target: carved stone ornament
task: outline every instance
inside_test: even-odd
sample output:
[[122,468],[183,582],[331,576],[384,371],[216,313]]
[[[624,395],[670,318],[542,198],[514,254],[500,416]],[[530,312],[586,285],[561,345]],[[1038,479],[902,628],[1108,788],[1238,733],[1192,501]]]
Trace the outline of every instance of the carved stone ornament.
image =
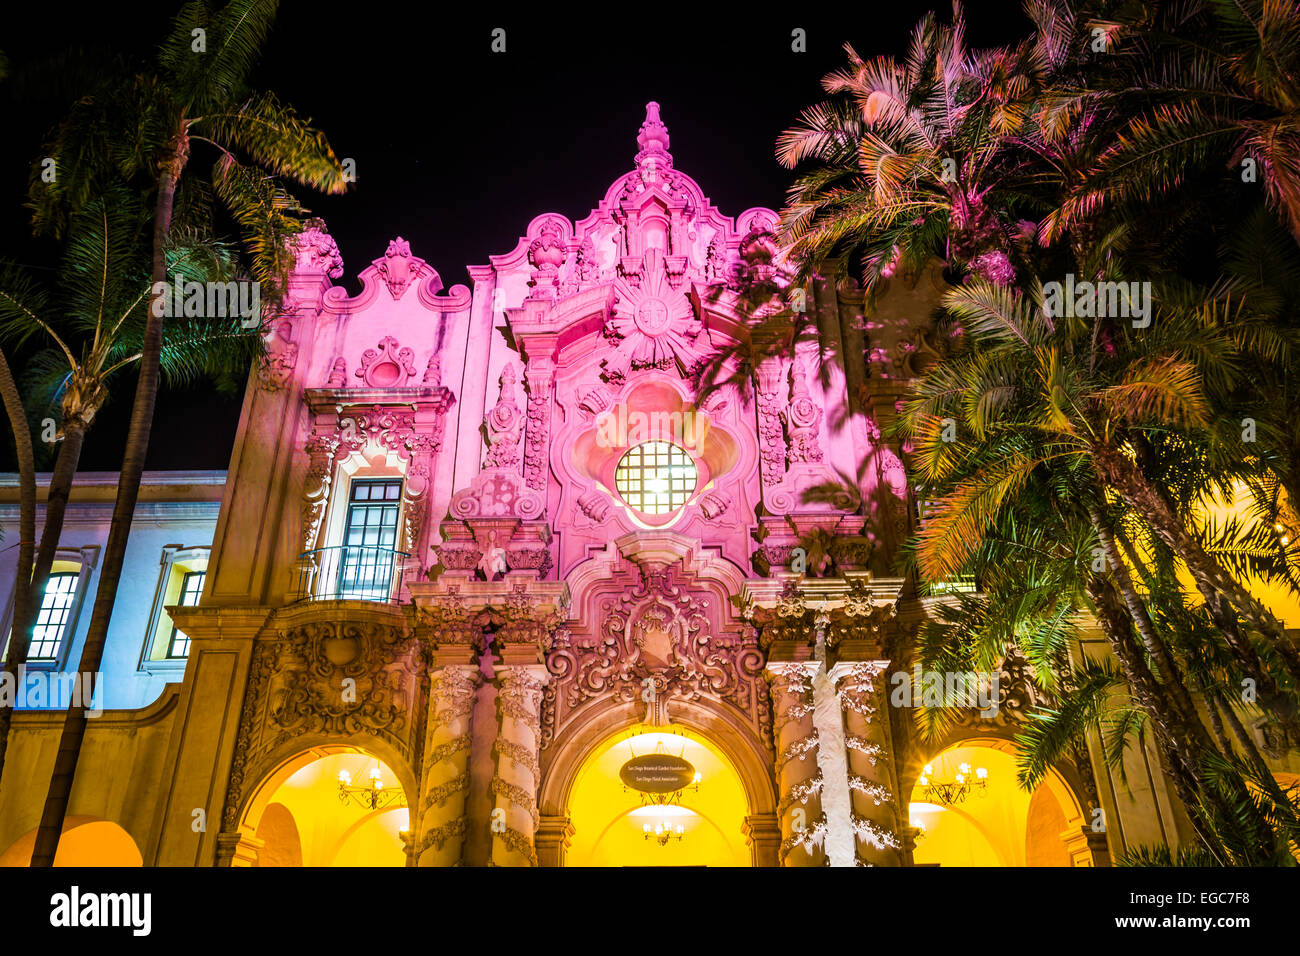
[[267,346],[267,353],[262,359],[258,368],[258,384],[265,391],[274,392],[284,388],[288,383],[296,366],[298,355],[298,344],[292,341],[293,324],[288,321],[282,321],[275,324],[268,335]]
[[367,386],[375,388],[387,388],[404,386],[416,373],[414,362],[414,349],[400,346],[398,340],[391,336],[385,336],[378,344],[377,349],[368,349],[363,353],[361,367],[354,373],[357,378],[363,379]]
[[563,238],[563,228],[558,219],[548,218],[541,225],[538,236],[529,244],[527,255],[528,261],[535,271],[527,283],[532,290],[531,297],[554,295],[558,287],[559,270],[568,254]]
[[271,768],[259,766],[259,761],[286,741],[304,735],[350,741],[363,734],[381,739],[413,763],[423,736],[423,715],[415,708],[423,666],[416,638],[402,626],[369,622],[319,621],[296,626],[256,641],[235,746],[235,756],[224,809],[223,826],[229,831],[235,829],[248,768],[257,770],[256,779]]
[[611,698],[625,702],[641,700],[650,683],[670,708],[673,701],[695,701],[707,696],[737,709],[764,740],[770,738],[771,706],[762,672],[764,660],[752,628],[742,627],[739,633],[711,633],[710,596],[690,590],[679,567],[641,570],[639,583],[601,605],[600,631],[592,637],[577,637],[558,631],[545,663],[554,680],[547,690],[543,710],[543,733],[546,743],[573,712],[595,698]]
[[394,300],[400,299],[413,279],[419,277],[423,268],[419,261],[413,259],[409,243],[399,236],[389,243],[383,259],[377,261],[376,267]]
[[819,428],[824,411],[812,401],[807,383],[806,359],[796,356],[791,367],[791,394],[790,405],[781,415],[786,426],[789,442],[788,459],[791,464],[798,462],[821,462],[823,457],[819,439]]
[[296,272],[321,273],[332,279],[337,279],[343,275],[344,265],[335,240],[330,236],[323,223],[318,222],[307,227],[293,239]]
[[499,400],[485,419],[488,447],[484,468],[517,468],[519,461],[519,441],[523,427],[523,416],[515,396],[517,373],[515,366],[507,363],[501,373]]

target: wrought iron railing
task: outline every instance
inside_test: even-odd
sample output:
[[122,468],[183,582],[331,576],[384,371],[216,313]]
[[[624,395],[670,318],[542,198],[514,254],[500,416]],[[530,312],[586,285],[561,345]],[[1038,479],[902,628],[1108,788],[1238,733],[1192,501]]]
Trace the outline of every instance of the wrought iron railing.
[[304,552],[299,558],[296,600],[338,600],[347,599],[394,603],[398,600],[408,553],[380,547],[343,545]]

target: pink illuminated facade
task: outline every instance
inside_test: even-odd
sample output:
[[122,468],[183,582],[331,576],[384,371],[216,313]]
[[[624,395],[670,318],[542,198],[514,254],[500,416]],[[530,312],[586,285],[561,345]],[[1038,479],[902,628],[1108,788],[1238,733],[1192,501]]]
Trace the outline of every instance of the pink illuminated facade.
[[[771,233],[779,216],[765,207],[725,215],[673,161],[668,130],[652,102],[636,137],[633,162],[580,221],[552,212],[530,221],[512,249],[468,269],[473,285],[445,288],[436,269],[399,236],[359,273],[363,291],[347,295],[342,258],[323,224],[302,235],[287,301],[270,324],[270,358],[251,377],[198,606],[167,609],[191,642],[183,683],[169,683],[148,719],[166,723],[150,759],[128,754],[145,804],[85,807],[131,832],[147,864],[266,864],[271,784],[311,755],[354,746],[392,768],[410,806],[401,844],[408,865],[563,865],[574,840],[593,839],[573,816],[584,765],[620,734],[668,728],[704,742],[735,772],[744,811],[719,831],[753,865],[910,865],[916,847],[908,800],[926,757],[907,716],[889,708],[887,679],[900,645],[937,599],[913,599],[892,568],[915,509],[901,457],[881,436],[926,345],[936,280],[892,291],[868,317],[860,290],[820,282],[800,292],[812,334],[746,366],[749,321],[737,276],[751,268],[784,285]],[[1060,862],[1090,866],[1108,859],[1107,835],[1087,826],[1089,808],[1128,813],[1126,798],[1097,785],[1087,748],[1060,770]],[[1006,664],[1001,717],[955,727],[949,741],[1009,741],[1028,702],[1015,666]],[[722,387],[699,394],[699,370],[720,354]],[[868,355],[866,379],[822,356]],[[194,829],[193,808],[207,808],[210,826]]]

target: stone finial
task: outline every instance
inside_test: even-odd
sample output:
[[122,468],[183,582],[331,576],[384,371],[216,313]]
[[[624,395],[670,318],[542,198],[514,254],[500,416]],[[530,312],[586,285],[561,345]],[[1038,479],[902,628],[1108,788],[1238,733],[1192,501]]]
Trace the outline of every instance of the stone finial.
[[659,103],[651,101],[646,106],[646,117],[640,129],[637,139],[639,150],[635,161],[639,167],[648,159],[655,158],[664,166],[671,166],[671,156],[669,152],[669,134],[667,128],[660,118]]

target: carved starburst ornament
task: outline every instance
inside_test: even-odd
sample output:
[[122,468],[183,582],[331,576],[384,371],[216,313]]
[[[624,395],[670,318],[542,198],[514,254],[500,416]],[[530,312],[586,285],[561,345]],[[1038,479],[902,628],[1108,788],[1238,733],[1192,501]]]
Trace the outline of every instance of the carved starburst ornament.
[[700,324],[685,294],[671,287],[660,250],[652,249],[645,253],[640,270],[627,273],[618,282],[618,302],[607,326],[607,335],[618,343],[613,355],[603,365],[612,380],[621,380],[631,371],[652,368],[666,370],[676,367],[680,374],[690,368],[697,358],[694,342],[700,331]]

